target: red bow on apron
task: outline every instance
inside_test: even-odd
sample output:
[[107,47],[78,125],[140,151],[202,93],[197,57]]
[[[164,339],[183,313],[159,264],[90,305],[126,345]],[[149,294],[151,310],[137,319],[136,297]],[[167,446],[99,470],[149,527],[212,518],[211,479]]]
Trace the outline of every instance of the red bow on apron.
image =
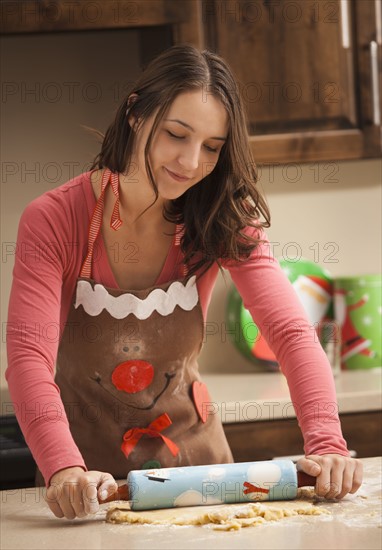
[[168,415],[164,413],[149,424],[148,428],[134,428],[126,431],[123,437],[123,441],[121,448],[127,458],[144,434],[150,437],[160,437],[167,446],[174,457],[179,453],[179,448],[175,443],[161,433],[165,429],[170,426],[172,422]]

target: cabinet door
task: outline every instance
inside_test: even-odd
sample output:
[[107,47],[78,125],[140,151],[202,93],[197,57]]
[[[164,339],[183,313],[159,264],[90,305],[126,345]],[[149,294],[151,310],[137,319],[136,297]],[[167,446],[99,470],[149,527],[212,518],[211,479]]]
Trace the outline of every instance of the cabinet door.
[[177,41],[184,39],[217,52],[227,60],[236,76],[247,111],[249,132],[255,158],[258,162],[271,161],[297,161],[365,158],[379,156],[381,152],[380,119],[380,86],[381,32],[376,22],[382,0],[234,0],[216,0],[212,1],[191,1],[193,12],[199,14],[199,22],[195,23],[195,16],[174,36]]

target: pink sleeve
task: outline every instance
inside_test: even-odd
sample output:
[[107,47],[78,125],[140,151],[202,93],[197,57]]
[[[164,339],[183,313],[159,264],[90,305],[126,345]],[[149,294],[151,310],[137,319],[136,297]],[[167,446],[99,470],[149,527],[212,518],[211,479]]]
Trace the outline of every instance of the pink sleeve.
[[58,388],[54,381],[54,370],[59,340],[62,329],[60,325],[61,297],[64,270],[69,260],[64,243],[70,242],[64,234],[68,225],[68,220],[62,220],[64,214],[48,200],[40,198],[30,204],[25,210],[20,220],[8,315],[7,336],[8,367],[6,373],[10,393],[17,418],[27,443],[47,484],[54,473],[66,467],[79,466],[86,469],[83,459],[70,433],[68,422]]
[[[260,237],[266,241],[254,251],[249,260],[242,264],[226,262],[223,266],[228,268],[245,306],[250,312],[254,321],[277,358],[281,370],[286,377],[291,397],[304,439],[304,450],[306,455],[335,453],[348,456],[347,446],[342,434],[338,413],[334,381],[330,365],[300,302],[290,282],[271,252],[270,245],[264,232]],[[255,229],[247,229],[249,233]]]

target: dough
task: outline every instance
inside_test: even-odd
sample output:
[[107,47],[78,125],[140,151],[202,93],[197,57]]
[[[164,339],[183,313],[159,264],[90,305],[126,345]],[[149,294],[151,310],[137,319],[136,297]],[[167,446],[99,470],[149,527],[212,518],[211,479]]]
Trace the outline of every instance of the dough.
[[217,505],[211,506],[198,506],[147,511],[131,511],[128,503],[122,503],[114,504],[107,512],[106,521],[112,523],[167,525],[205,525],[217,530],[237,530],[243,527],[256,526],[271,521],[278,521],[288,517],[300,515],[314,515],[329,514],[328,510],[314,505],[310,502],[302,500],[281,501],[266,503],[253,503]]

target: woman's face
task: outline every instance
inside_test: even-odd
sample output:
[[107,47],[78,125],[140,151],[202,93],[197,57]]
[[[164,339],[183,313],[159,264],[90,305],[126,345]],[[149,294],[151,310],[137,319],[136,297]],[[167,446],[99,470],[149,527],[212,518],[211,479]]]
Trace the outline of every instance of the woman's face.
[[[172,200],[177,198],[190,188],[199,182],[214,169],[218,161],[220,152],[228,133],[228,117],[224,107],[220,100],[202,90],[185,92],[177,96],[170,107],[168,112],[160,123],[153,138],[149,155],[149,162],[160,197],[165,200]],[[153,123],[154,114],[142,126],[138,132],[136,145],[138,153],[139,172],[142,168],[145,174],[144,148]]]

